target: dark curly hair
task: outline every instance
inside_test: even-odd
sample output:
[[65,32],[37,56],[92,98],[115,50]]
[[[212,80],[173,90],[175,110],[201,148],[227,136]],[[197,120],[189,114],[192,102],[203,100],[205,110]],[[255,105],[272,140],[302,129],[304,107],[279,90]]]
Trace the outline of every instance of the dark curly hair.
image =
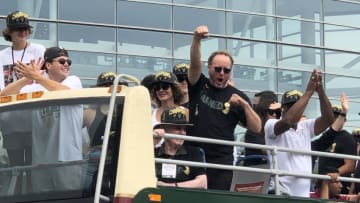
[[[172,85],[174,84],[170,84],[172,90],[174,101],[175,104],[180,105],[180,104],[183,99],[183,94],[179,86],[177,85],[179,84]],[[158,106],[162,105],[161,104],[160,100],[157,98],[156,93],[153,87],[154,85],[153,83],[151,90],[151,96],[156,99],[155,100]]]

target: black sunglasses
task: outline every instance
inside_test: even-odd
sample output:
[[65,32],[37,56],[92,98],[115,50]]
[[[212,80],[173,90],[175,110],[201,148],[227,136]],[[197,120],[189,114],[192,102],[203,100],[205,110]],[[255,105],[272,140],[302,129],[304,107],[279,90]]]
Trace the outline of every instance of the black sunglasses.
[[29,28],[13,28],[10,30],[14,31],[21,32],[29,30]]
[[60,58],[62,59],[57,60],[60,64],[65,65],[66,61],[70,67],[72,63],[71,59],[66,59]]
[[159,84],[155,84],[153,87],[153,88],[155,91],[159,91],[161,89],[165,90],[169,89],[171,85],[167,83],[157,83]]
[[281,116],[281,109],[269,109],[266,111],[270,114],[268,115],[274,115],[275,114],[277,119],[279,119]]
[[229,74],[231,72],[231,68],[229,68],[217,66],[218,67],[214,67],[215,72],[220,73],[221,73],[221,70],[222,72],[223,70],[224,74]]
[[187,75],[178,75],[177,77],[177,81],[180,83],[184,82],[182,81],[187,81],[188,78]]

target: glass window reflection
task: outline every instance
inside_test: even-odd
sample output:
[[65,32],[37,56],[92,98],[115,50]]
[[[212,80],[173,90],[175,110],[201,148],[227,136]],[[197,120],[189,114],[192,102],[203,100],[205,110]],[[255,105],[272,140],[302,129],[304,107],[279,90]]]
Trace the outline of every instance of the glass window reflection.
[[278,73],[278,91],[283,93],[284,92],[288,90],[295,89],[300,91],[303,92],[306,90],[307,84],[309,80],[311,72],[307,72],[290,70],[279,70]]
[[276,3],[276,15],[277,15],[300,18],[305,19],[316,20],[320,20],[321,4],[321,0],[277,0]]
[[184,7],[180,7],[174,6],[174,29],[177,30],[193,32],[197,26],[202,25],[207,25],[209,28],[209,32],[213,34],[225,34],[225,12],[223,11],[209,10],[193,8]]
[[358,3],[345,2],[330,0],[324,0],[324,20],[325,22],[341,24],[358,27],[360,27],[360,4]]
[[170,59],[161,58],[149,57],[134,56],[128,55],[119,55],[117,61],[118,59],[118,67],[119,65],[118,72],[120,73],[129,74],[134,76],[140,80],[145,76],[149,74],[153,74],[159,71],[171,71],[172,69],[172,60]]
[[177,4],[181,4],[190,5],[206,7],[217,8],[224,8],[225,6],[225,1],[221,0],[204,0],[200,1],[188,0],[173,0],[173,3]]
[[77,1],[69,0],[62,0],[58,1],[59,7],[59,19],[65,20],[76,21],[82,21],[100,23],[107,23],[111,24],[115,23],[115,1],[105,0],[100,1],[98,0],[75,0]]
[[259,67],[249,66],[238,65],[234,65],[233,67],[232,76],[236,87],[241,88],[239,89],[253,90],[257,92],[260,91],[267,89],[265,90],[276,90],[277,76],[277,69]]
[[325,51],[326,71],[327,73],[338,74],[349,76],[359,76],[360,74],[360,54],[347,53],[335,51],[331,51],[327,50]]
[[285,67],[290,68],[296,70],[306,70],[311,71],[315,68],[319,69],[323,69],[323,64],[324,64],[322,56],[323,51],[320,49],[292,46],[282,45],[278,45],[278,63],[279,67]]
[[56,19],[57,9],[56,4],[57,0],[48,0],[44,1],[34,0],[28,0],[24,1],[16,0],[12,1],[4,0],[0,0],[0,15],[4,15],[6,16],[13,11],[17,10],[26,12],[30,17],[31,18],[41,18],[52,19]]
[[274,8],[273,10],[274,0],[227,0],[226,2],[227,4],[226,5],[227,9],[235,10],[239,11],[252,12],[266,14],[274,14]]
[[95,79],[102,72],[111,71],[116,73],[116,58],[115,54],[94,53],[88,52],[70,51],[69,54],[70,57],[73,62],[73,64],[71,67],[71,74],[76,75],[82,79],[90,78],[91,79]]
[[271,43],[256,42],[244,40],[230,40],[230,38],[227,42],[232,51],[232,54],[236,63],[251,65],[258,66],[270,66],[275,64],[275,45]]
[[174,58],[183,59],[190,59],[190,49],[193,37],[192,35],[186,35],[178,34],[174,34]]
[[121,25],[158,28],[167,29],[171,29],[171,17],[172,15],[171,10],[171,6],[166,5],[154,4],[134,2],[123,1],[119,1],[117,7],[118,5],[118,24]]
[[277,40],[288,43],[302,44],[306,44],[316,46],[320,46],[320,23],[315,23],[304,21],[285,19],[278,18],[278,32],[277,30],[278,35]]
[[324,30],[325,47],[329,48],[342,49],[354,51],[360,51],[360,40],[353,40],[358,38],[360,34],[360,28],[358,29],[340,26],[328,25],[324,25]]
[[59,24],[59,45],[68,49],[83,51],[106,52],[115,52],[115,28],[102,27],[82,25]]
[[172,38],[170,33],[157,32],[137,30],[125,29],[118,29],[118,37],[119,41],[118,48],[118,53],[123,54],[131,54],[145,56],[171,57],[172,56],[171,52],[172,48],[171,43],[171,38]]
[[[359,99],[360,97],[359,93],[360,87],[360,78],[342,76],[333,74],[326,74],[325,81],[327,95],[336,99],[339,100],[341,94],[343,93],[341,92],[345,92],[347,96],[351,100],[355,98]],[[349,105],[350,107],[350,111],[353,111],[353,107]],[[340,103],[339,101],[337,102]]]
[[275,22],[274,18],[270,17],[259,16],[246,14],[234,13],[229,12],[227,15],[227,34],[232,36],[258,39],[267,40],[274,40],[274,36]]

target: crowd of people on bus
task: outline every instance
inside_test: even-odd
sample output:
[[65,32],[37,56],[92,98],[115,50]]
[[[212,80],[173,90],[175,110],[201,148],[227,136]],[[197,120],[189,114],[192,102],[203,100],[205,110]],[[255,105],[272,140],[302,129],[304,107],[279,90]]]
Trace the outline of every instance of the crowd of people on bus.
[[[190,50],[190,64],[182,63],[176,64],[171,71],[161,71],[144,77],[140,84],[148,88],[152,103],[152,124],[154,132],[154,149],[156,157],[216,164],[234,165],[233,146],[185,141],[181,139],[164,138],[166,133],[230,141],[234,141],[234,129],[239,125],[247,129],[245,133],[245,142],[309,151],[313,150],[352,155],[359,155],[359,146],[360,129],[355,129],[351,134],[343,129],[346,121],[346,115],[349,109],[348,100],[344,93],[340,96],[341,105],[331,105],[323,87],[323,72],[313,69],[304,93],[297,90],[289,90],[284,93],[280,102],[273,91],[267,90],[256,93],[252,102],[244,92],[236,88],[231,78],[234,60],[229,52],[220,50],[212,53],[207,60],[208,78],[204,74],[201,56],[201,41],[209,37],[208,26],[200,26],[195,29]],[[71,60],[66,49],[58,47],[46,48],[41,45],[29,42],[28,38],[32,31],[27,13],[16,11],[8,15],[3,33],[5,40],[11,42],[11,46],[0,51],[0,64],[3,69],[0,73],[0,96],[11,94],[44,90],[50,91],[82,88],[80,78],[70,75]],[[32,143],[42,143],[38,145],[28,145],[26,132],[2,132],[1,142],[7,151],[10,165],[34,164],[49,161],[72,161],[81,160],[83,155],[83,142],[81,132],[84,125],[91,129],[94,122],[102,123],[105,128],[105,113],[108,106],[102,106],[94,110],[84,109],[77,104],[66,108],[47,110],[38,115],[39,125],[31,130],[42,128],[56,128],[62,131],[57,140],[37,132]],[[209,189],[230,190],[233,179],[233,170],[197,167],[172,164],[156,163],[157,186],[187,187]],[[360,167],[354,160],[325,157],[318,160],[318,173],[330,175],[331,180],[317,180],[312,198],[338,198],[340,194],[356,194],[345,199],[353,201],[358,199],[357,194],[360,190],[357,183],[339,182],[337,176],[360,177]],[[317,157],[280,151],[277,156],[278,169],[298,173],[311,174]],[[50,190],[53,181],[57,183],[56,187],[63,188],[77,187],[79,174],[61,169],[52,171],[52,175],[44,173],[31,173],[37,177],[30,182],[42,184],[33,189]],[[310,197],[311,179],[292,176],[281,176],[279,180],[281,194],[293,196]],[[316,118],[307,118],[304,113],[314,93],[319,97],[320,116]],[[103,73],[99,75],[97,87],[110,86],[115,77],[114,73]],[[269,155],[269,163],[273,162],[268,150],[245,148],[245,155]],[[101,144],[101,132],[95,132],[90,136],[96,138],[88,145],[93,146]],[[245,166],[261,164],[268,161],[263,159],[245,160]],[[56,125],[48,125],[40,122],[46,116],[51,117]],[[56,154],[51,150],[61,147]],[[13,147],[14,143],[24,145]],[[90,115],[83,118],[83,114]],[[67,132],[73,128],[74,132]],[[24,152],[14,151],[20,149]]]

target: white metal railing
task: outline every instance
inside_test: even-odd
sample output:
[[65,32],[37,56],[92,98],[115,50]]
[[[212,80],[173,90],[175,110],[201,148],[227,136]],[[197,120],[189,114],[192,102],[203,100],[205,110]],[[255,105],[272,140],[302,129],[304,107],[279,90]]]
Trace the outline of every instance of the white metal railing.
[[[310,179],[321,179],[328,180],[332,179],[327,175],[313,174],[295,173],[290,171],[278,170],[277,160],[276,156],[279,151],[284,152],[289,152],[299,154],[326,157],[345,159],[360,160],[359,156],[348,155],[332,153],[316,151],[306,151],[287,148],[281,147],[249,143],[232,141],[227,141],[216,139],[204,138],[166,133],[164,138],[169,138],[182,139],[188,141],[206,143],[223,145],[234,146],[238,146],[250,148],[270,150],[273,162],[270,169],[253,168],[251,167],[216,164],[188,161],[184,161],[169,159],[155,158],[155,162],[160,163],[165,163],[187,165],[197,167],[202,167],[220,169],[231,170],[235,170],[249,172],[255,172],[269,174],[274,175],[275,185],[275,194],[278,195],[280,194],[279,188],[279,176],[292,176]],[[340,181],[360,183],[360,179],[355,178],[343,177],[339,176]]]

